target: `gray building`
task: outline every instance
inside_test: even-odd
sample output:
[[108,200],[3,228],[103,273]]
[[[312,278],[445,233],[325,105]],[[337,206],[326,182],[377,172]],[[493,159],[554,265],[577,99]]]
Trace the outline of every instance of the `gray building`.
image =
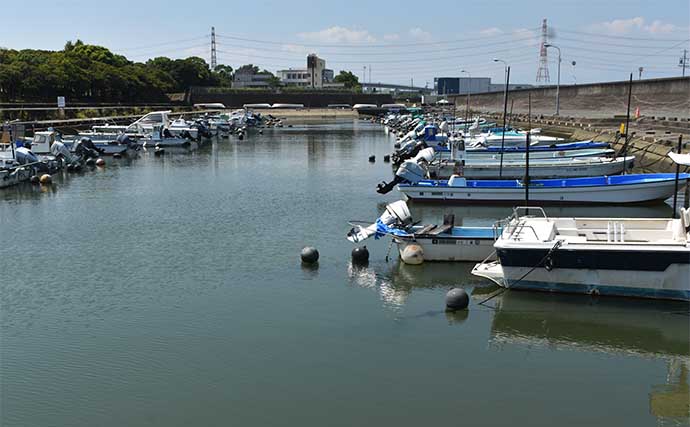
[[[491,92],[496,91],[503,91],[506,84],[491,84],[491,78],[485,77],[436,77],[434,80],[434,94],[439,95],[456,95]],[[508,89],[518,89],[531,87],[531,85],[523,84],[510,84]]]
[[269,73],[260,72],[258,73],[254,73],[251,71],[246,71],[244,72],[236,72],[233,77],[233,82],[232,84],[233,88],[269,88],[268,80],[273,76]]

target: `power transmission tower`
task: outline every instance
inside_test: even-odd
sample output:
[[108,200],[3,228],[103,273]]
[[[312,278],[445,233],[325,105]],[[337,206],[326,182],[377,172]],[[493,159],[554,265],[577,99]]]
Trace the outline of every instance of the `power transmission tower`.
[[216,46],[215,29],[213,26],[211,29],[211,70],[215,70],[217,66]]
[[684,49],[683,53],[683,57],[680,58],[679,65],[682,69],[682,75],[684,78],[686,68],[690,67],[690,64],[688,64],[687,49]]
[[548,63],[547,53],[547,49],[545,45],[548,43],[547,38],[547,21],[545,17],[543,20],[541,33],[541,42],[540,51],[539,66],[536,78],[536,83],[549,83],[550,81]]

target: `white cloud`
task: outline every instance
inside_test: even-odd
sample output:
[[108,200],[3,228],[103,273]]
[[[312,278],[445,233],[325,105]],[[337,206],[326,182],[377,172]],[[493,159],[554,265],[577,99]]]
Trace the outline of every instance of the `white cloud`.
[[401,35],[393,33],[395,34],[385,34],[382,38],[386,41],[396,41],[400,39],[400,36]]
[[643,32],[653,34],[661,34],[670,33],[681,29],[672,23],[665,23],[659,20],[655,20],[648,24],[643,17],[639,16],[627,19],[615,19],[611,21],[607,21],[594,24],[588,27],[589,31],[602,32],[606,34],[616,35],[629,34],[635,32]]
[[428,32],[425,31],[418,27],[409,30],[409,33],[408,31],[410,37],[416,40],[423,41],[429,41],[432,39],[432,35]]
[[344,27],[334,26],[326,29],[314,32],[307,32],[299,33],[297,36],[303,40],[315,43],[331,43],[336,44],[340,43],[357,44],[363,44],[375,42],[376,38],[366,30],[349,29]]
[[670,33],[681,29],[673,24],[668,23],[664,23],[658,20],[654,20],[650,25],[645,26],[645,30],[653,34],[657,34]]
[[498,35],[503,33],[504,32],[500,29],[496,27],[492,27],[481,30],[480,33],[483,36],[493,36]]

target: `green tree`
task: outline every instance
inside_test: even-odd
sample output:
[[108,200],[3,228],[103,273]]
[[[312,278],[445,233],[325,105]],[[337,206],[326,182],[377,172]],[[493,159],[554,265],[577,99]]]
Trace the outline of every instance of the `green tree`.
[[361,91],[361,86],[359,83],[358,77],[350,71],[341,70],[339,74],[334,77],[334,83],[344,83],[345,88],[357,91]]

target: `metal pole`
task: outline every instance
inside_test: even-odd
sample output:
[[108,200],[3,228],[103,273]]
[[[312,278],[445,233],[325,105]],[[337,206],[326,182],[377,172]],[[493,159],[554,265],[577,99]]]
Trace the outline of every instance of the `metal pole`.
[[624,146],[622,152],[624,159],[627,155],[627,151],[628,145],[630,139],[629,122],[630,117],[631,99],[633,79],[633,73],[630,73],[628,92],[628,100],[626,117],[625,132],[625,141]]
[[526,140],[526,162],[524,183],[525,187],[525,206],[529,206],[529,187],[530,183],[529,170],[530,139],[531,131],[531,93],[528,92],[528,130]]
[[558,66],[557,79],[556,100],[556,116],[559,116],[560,112],[560,86],[561,64],[561,51],[559,47],[553,46],[557,48],[558,52]]
[[506,123],[507,109],[507,90],[509,82],[510,71],[510,67],[508,65],[506,73],[506,89],[504,93],[504,100],[503,123],[503,129],[501,141],[500,167],[499,170],[499,179],[502,179],[502,172],[505,142]]
[[[675,179],[674,188],[673,209],[673,213],[672,218],[676,218],[677,208],[678,187],[679,185],[679,174],[680,166],[677,162],[676,164]],[[681,154],[682,146],[682,133],[678,140],[678,154]]]
[[685,74],[685,71],[687,64],[686,65],[687,59],[687,49],[684,49],[683,61],[682,66],[682,75],[684,78]]

